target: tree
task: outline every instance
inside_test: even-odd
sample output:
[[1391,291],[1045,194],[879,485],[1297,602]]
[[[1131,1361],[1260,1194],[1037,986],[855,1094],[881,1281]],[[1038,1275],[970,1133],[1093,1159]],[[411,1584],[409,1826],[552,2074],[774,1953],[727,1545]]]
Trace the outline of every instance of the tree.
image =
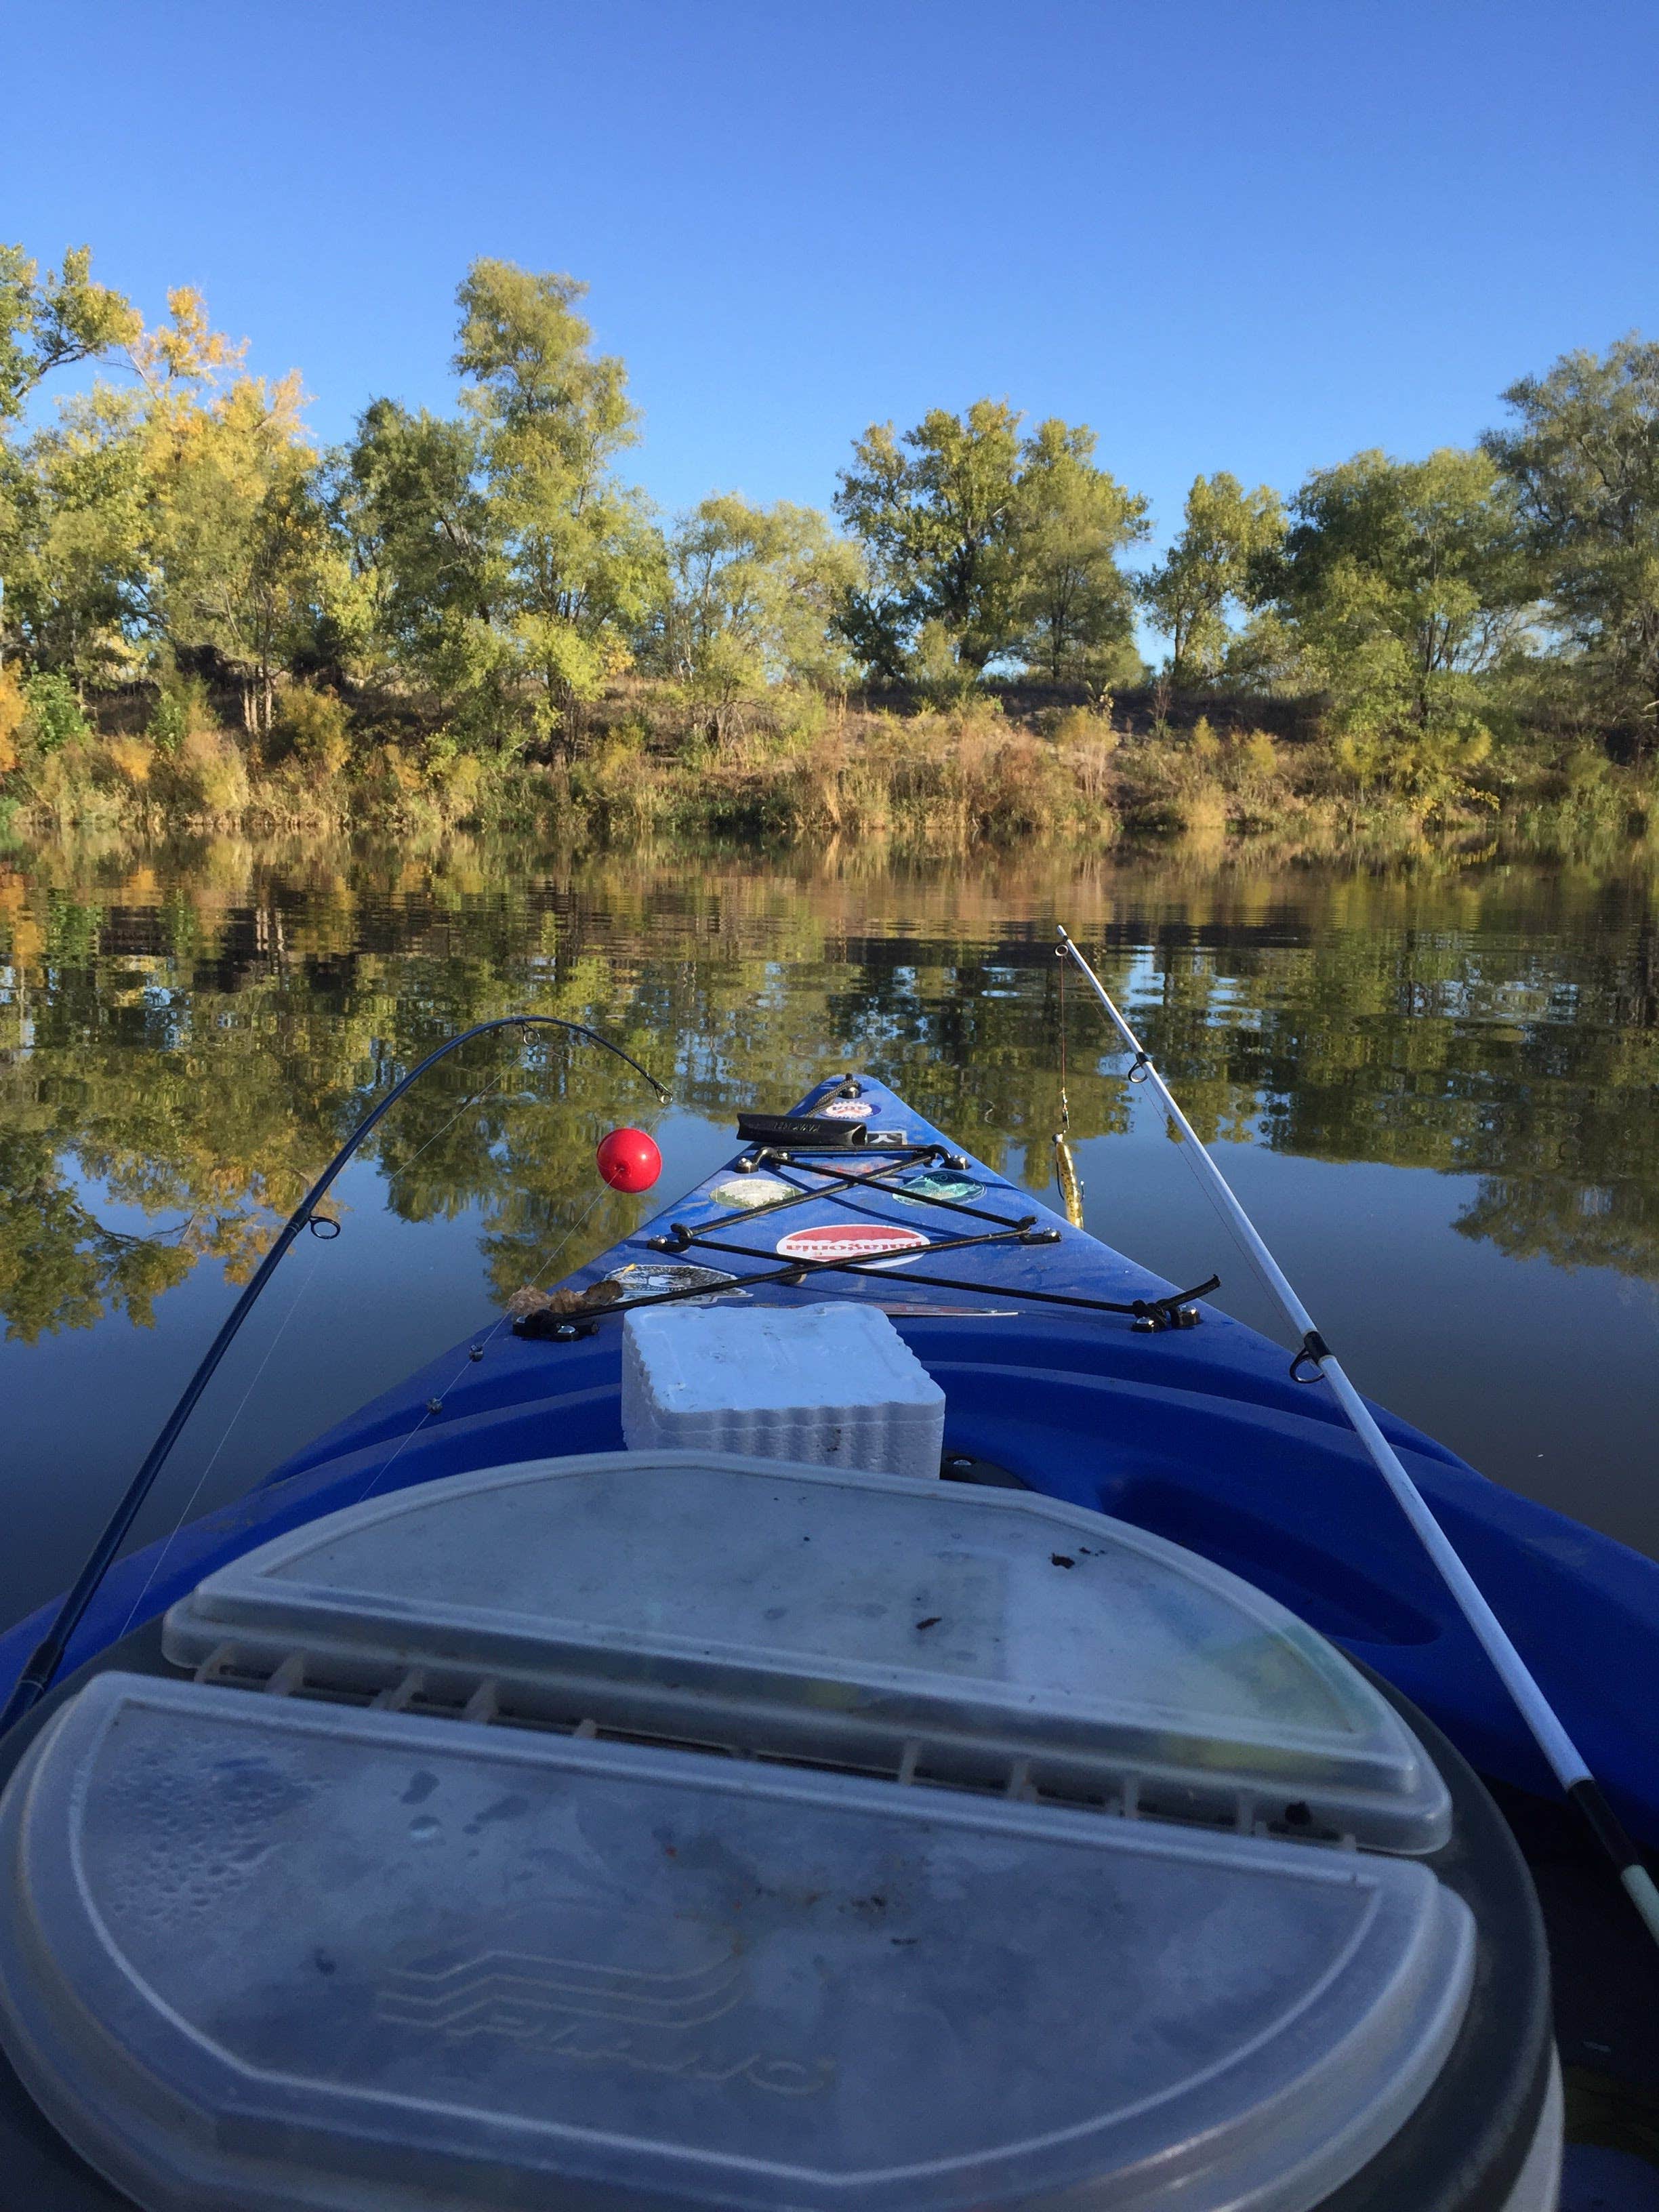
[[1594,695],[1613,715],[1651,720],[1659,714],[1659,345],[1632,336],[1617,343],[1601,357],[1583,350],[1565,356],[1543,379],[1523,377],[1502,395],[1517,419],[1512,428],[1488,433],[1483,445],[1516,492],[1532,544],[1545,565],[1550,617],[1580,659]]
[[1254,610],[1263,565],[1276,553],[1285,534],[1285,513],[1277,495],[1265,484],[1247,494],[1237,477],[1223,471],[1195,478],[1185,501],[1182,529],[1163,561],[1139,580],[1139,596],[1158,630],[1170,640],[1169,681],[1178,689],[1214,683],[1222,677],[1239,639],[1237,617]]
[[70,249],[64,256],[61,269],[40,276],[36,262],[18,246],[0,246],[0,424],[20,416],[32,392],[54,370],[84,362],[135,342],[139,333],[139,317],[127,299],[90,279],[90,248]]
[[733,494],[708,497],[679,522],[667,543],[667,588],[654,649],[656,664],[710,712],[717,737],[729,707],[780,682],[827,686],[844,682],[848,671],[830,631],[836,611],[863,578],[857,547],[835,535],[824,515],[781,501],[769,508],[752,504]]
[[274,716],[276,676],[315,638],[334,551],[317,479],[317,457],[301,422],[301,392],[297,371],[276,381],[240,374],[223,391],[212,388],[212,365],[153,394],[149,422],[153,626],[176,648],[210,653],[240,684],[244,727],[250,735],[269,733]]
[[[21,457],[5,443],[5,433],[22,416],[29,398],[50,374],[134,343],[141,328],[137,313],[122,295],[91,280],[89,248],[67,251],[60,270],[41,273],[21,246],[0,246],[0,573],[8,599],[0,610],[0,658],[7,647],[7,629],[32,654],[49,629],[57,629],[58,661],[82,680],[101,672],[102,648],[110,633],[112,593],[118,596],[122,556],[111,547],[108,425],[83,422],[50,456],[60,467],[57,486],[40,481],[52,440],[46,434]],[[66,630],[79,647],[64,650]]]
[[18,453],[0,501],[0,571],[5,577],[7,620],[11,636],[36,669],[62,672],[81,690],[106,685],[131,672],[146,572],[146,505],[139,410],[135,395],[101,385],[66,402],[56,423],[38,432]]
[[499,521],[482,482],[477,432],[471,423],[410,412],[390,399],[377,399],[361,416],[355,441],[337,465],[331,505],[349,549],[351,568],[365,597],[368,646],[378,642],[397,670],[431,690],[446,718],[471,713],[479,721],[500,720],[505,710],[501,690],[509,659],[494,625],[510,580]]
[[1005,404],[987,398],[974,403],[962,417],[936,408],[900,440],[890,424],[872,425],[854,447],[854,465],[841,473],[834,507],[865,548],[871,570],[871,588],[851,595],[844,631],[855,651],[879,674],[891,678],[903,673],[907,649],[923,624],[937,622],[948,633],[963,663],[976,675],[991,659],[1013,648],[1019,632],[1014,541],[1018,528],[1019,416]]
[[592,328],[574,310],[587,288],[568,276],[527,271],[505,261],[482,259],[473,262],[457,295],[462,315],[454,367],[465,378],[462,402],[478,437],[478,453],[505,566],[505,591],[495,612],[522,673],[540,687],[535,721],[539,734],[569,733],[570,712],[628,661],[627,633],[642,615],[661,554],[640,494],[616,483],[611,463],[637,439],[638,416],[626,396],[626,373],[619,358],[592,355]]
[[1092,463],[1097,440],[1091,429],[1048,418],[1024,445],[1018,489],[1014,556],[1020,654],[1053,682],[1082,681],[1096,690],[1139,674],[1140,664],[1133,641],[1133,586],[1117,563],[1120,551],[1147,533],[1146,501]]
[[925,660],[936,688],[945,659],[958,663],[971,682],[994,659],[1014,657],[1084,679],[1122,667],[1130,629],[1128,584],[1115,567],[1118,550],[1144,532],[1145,504],[1093,464],[1094,433],[1050,418],[1022,441],[1019,415],[1004,403],[981,398],[960,416],[936,409],[900,439],[890,423],[872,426],[855,446],[854,466],[842,472],[835,507],[865,547],[870,584],[848,596],[840,627],[855,653],[878,675],[896,678]]
[[1274,583],[1279,605],[1292,627],[1307,678],[1330,699],[1333,723],[1352,764],[1363,773],[1385,772],[1402,788],[1429,799],[1443,795],[1491,747],[1492,677],[1525,642],[1534,585],[1513,500],[1486,453],[1445,448],[1417,463],[1398,463],[1376,450],[1310,477],[1297,495]]

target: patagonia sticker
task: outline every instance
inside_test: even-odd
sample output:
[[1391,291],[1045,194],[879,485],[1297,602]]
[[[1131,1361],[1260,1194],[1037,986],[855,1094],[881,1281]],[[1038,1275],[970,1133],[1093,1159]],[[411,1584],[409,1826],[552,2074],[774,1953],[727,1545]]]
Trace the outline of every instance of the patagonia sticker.
[[775,1249],[783,1257],[805,1261],[859,1261],[926,1248],[931,1240],[920,1231],[905,1227],[876,1223],[842,1222],[801,1228],[787,1234],[778,1243]]

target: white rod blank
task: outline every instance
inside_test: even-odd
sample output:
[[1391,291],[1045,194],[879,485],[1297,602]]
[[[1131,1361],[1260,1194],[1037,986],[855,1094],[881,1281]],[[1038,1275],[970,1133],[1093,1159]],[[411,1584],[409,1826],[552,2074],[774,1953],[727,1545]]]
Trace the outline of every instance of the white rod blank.
[[[1062,952],[1075,963],[1183,1139],[1194,1170],[1246,1248],[1341,1405],[1362,1443],[1413,1527],[1494,1667],[1565,1792],[1600,1791],[1582,1755],[1360,1395],[1317,1331],[1311,1317],[1141,1044],[1076,944],[1062,927],[1058,932]],[[1632,1853],[1632,1863],[1620,1866],[1620,1879],[1656,1941],[1659,1942],[1659,1891]]]

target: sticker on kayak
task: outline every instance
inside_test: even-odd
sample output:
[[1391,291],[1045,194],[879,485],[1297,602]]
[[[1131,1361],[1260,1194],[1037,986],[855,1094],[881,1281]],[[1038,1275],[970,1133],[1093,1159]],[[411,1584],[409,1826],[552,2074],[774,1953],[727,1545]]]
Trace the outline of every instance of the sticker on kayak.
[[837,1120],[862,1120],[870,1118],[876,1110],[869,1103],[859,1100],[838,1099],[823,1105],[815,1110],[822,1117]]
[[769,1206],[783,1200],[799,1196],[798,1189],[779,1178],[763,1175],[738,1175],[714,1186],[708,1194],[712,1200],[724,1206],[747,1210]]
[[[729,1297],[747,1297],[751,1294],[738,1286],[737,1279],[726,1272],[691,1264],[660,1262],[628,1262],[611,1271],[605,1279],[618,1285],[623,1297],[648,1297],[699,1289]],[[687,1298],[687,1304],[703,1304],[704,1298]]]
[[801,1228],[784,1236],[775,1248],[782,1257],[804,1261],[860,1261],[927,1248],[931,1240],[921,1232],[908,1228],[874,1223],[844,1222]]
[[970,1202],[981,1194],[982,1187],[979,1182],[963,1176],[946,1174],[928,1173],[912,1180],[894,1194],[905,1201],[949,1200],[964,1203]]

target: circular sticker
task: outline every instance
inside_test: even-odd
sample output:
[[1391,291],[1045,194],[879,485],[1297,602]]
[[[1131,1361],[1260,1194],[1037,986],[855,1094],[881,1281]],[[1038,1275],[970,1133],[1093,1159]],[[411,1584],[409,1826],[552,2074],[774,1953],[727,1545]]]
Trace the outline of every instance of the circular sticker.
[[763,1174],[735,1176],[713,1187],[708,1194],[713,1201],[729,1207],[752,1209],[800,1195],[795,1188],[778,1178]]
[[784,1236],[775,1248],[784,1257],[805,1261],[861,1260],[927,1247],[930,1238],[915,1229],[877,1223],[843,1222],[802,1228]]
[[854,1099],[836,1099],[815,1109],[817,1115],[826,1118],[853,1121],[868,1119],[876,1110],[868,1102]]

